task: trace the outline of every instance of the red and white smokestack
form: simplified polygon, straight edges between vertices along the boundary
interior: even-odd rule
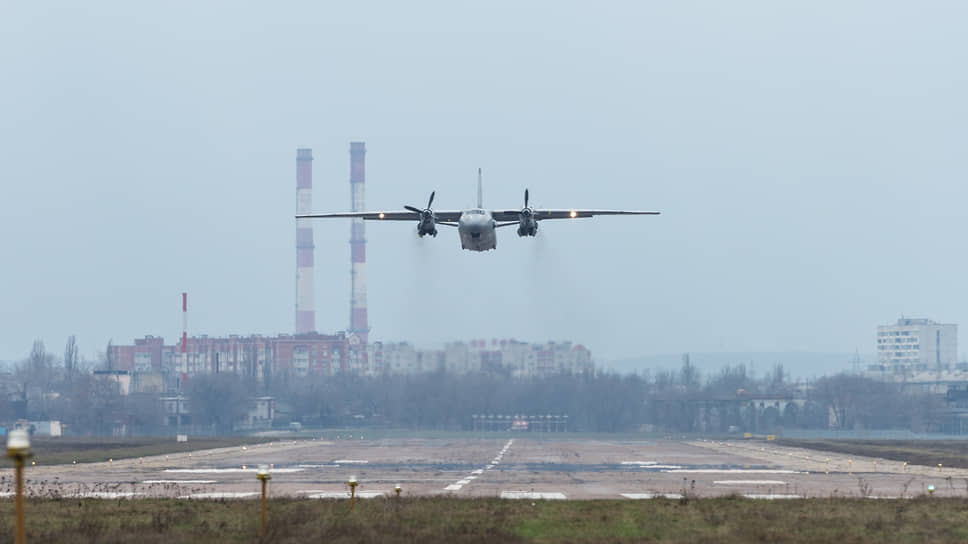
[[[314,289],[314,245],[312,223],[310,219],[296,219],[296,265],[295,334],[315,332]],[[296,167],[297,199],[296,214],[312,213],[312,149],[297,149]]]
[[[350,332],[358,336],[363,344],[366,344],[369,330],[367,317],[365,265],[366,259],[366,244],[364,223],[363,219],[353,219],[351,227],[351,284]],[[365,155],[365,142],[350,142],[350,163],[351,207],[352,211],[364,211]]]

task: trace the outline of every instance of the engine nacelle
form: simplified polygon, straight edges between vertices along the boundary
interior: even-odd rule
[[[521,211],[519,218],[519,227],[516,231],[520,237],[529,236],[535,236],[538,228],[537,222],[534,218],[533,213],[530,208],[526,208]]]
[[[437,233],[435,218],[433,212],[429,210],[425,210],[422,215],[421,219],[417,226],[417,231],[419,236],[422,237],[429,234],[430,235],[436,237]]]

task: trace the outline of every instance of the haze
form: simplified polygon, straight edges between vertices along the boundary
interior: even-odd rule
[[[537,239],[518,239],[512,230],[500,231],[496,253],[461,252],[455,231],[418,241],[413,224],[367,224],[370,338],[428,346],[468,339],[570,340],[589,346],[597,360],[679,352],[873,351],[875,327],[907,314],[968,325],[964,240],[968,75],[967,5],[960,2],[702,2],[602,3],[545,1],[468,3],[318,2],[242,5],[236,2],[9,4],[0,20],[0,154],[3,309],[0,321],[0,360],[20,360],[39,337],[55,352],[75,333],[85,355],[151,333],[174,341],[181,329],[180,292],[189,292],[189,334],[273,334],[293,331],[295,148],[313,148],[315,210],[349,210],[349,141],[367,142],[367,208],[422,206],[433,189],[441,210],[473,205],[477,167],[485,169],[484,205],[493,208],[519,207],[527,186],[535,206],[658,209],[662,216],[543,223]],[[317,326],[322,333],[346,329],[349,321],[349,220],[316,222]]]

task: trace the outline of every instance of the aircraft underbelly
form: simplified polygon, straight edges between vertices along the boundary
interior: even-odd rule
[[[462,248],[471,251],[484,251],[496,249],[496,237],[494,229],[484,229],[479,231],[461,230],[460,233]]]

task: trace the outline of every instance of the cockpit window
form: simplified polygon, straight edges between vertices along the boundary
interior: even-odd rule
[[[474,210],[469,210],[468,213],[474,215],[482,215],[485,213],[484,210],[478,209],[472,209]]]

